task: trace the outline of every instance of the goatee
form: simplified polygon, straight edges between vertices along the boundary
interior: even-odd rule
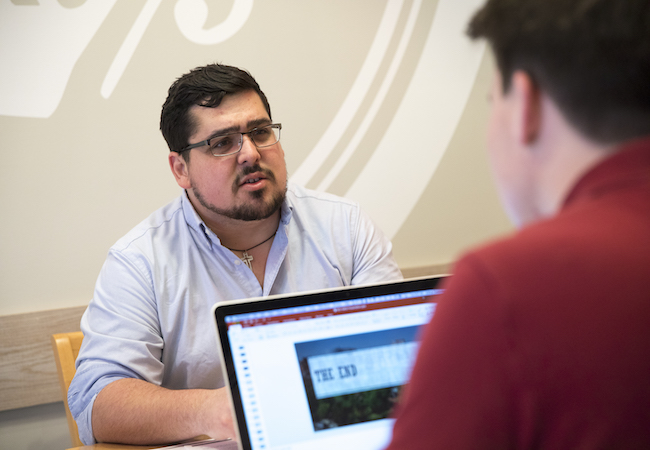
[[[287,186],[276,190],[267,201],[265,197],[268,190],[275,186],[275,177],[273,173],[267,169],[262,169],[260,166],[256,165],[251,167],[247,167],[236,179],[233,185],[233,194],[237,194],[242,178],[251,173],[260,172],[271,182],[272,187],[265,188],[253,191],[249,193],[250,200],[245,203],[235,206],[229,209],[220,208],[212,204],[208,203],[197,188],[193,187],[192,192],[201,205],[212,212],[235,220],[250,221],[262,220],[268,218],[280,209],[286,197]]]

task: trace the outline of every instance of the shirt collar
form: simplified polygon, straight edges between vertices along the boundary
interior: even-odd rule
[[[564,203],[564,208],[583,199],[594,198],[611,191],[650,182],[650,136],[642,138],[630,141],[620,146],[615,153],[602,160],[581,177],[571,190]]]
[[[294,207],[292,203],[291,198],[292,192],[290,183],[288,183],[288,186],[285,199],[281,207],[281,212],[280,223],[284,225],[288,225],[292,217],[293,213],[293,209]]]
[[[194,208],[187,194],[187,190],[184,190],[181,196],[181,200],[183,212],[187,225],[196,231],[200,235],[204,237],[208,246],[212,248],[213,243],[220,245],[220,241],[216,234],[209,229]]]
[[[184,190],[181,196],[181,200],[183,212],[187,225],[196,231],[201,235],[205,237],[207,245],[211,248],[213,244],[221,245],[220,239],[218,237],[204,222],[196,211],[188,197],[186,189]],[[288,191],[285,200],[281,206],[281,212],[280,223],[285,226],[288,225],[291,220],[293,213],[293,206],[289,198],[289,193]]]

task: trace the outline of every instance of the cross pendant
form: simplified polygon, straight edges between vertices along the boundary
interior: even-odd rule
[[[252,265],[253,257],[245,251],[244,250],[242,257],[240,258],[245,265],[248,266],[252,271]]]

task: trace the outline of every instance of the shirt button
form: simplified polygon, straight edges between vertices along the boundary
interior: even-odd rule
[[[241,265],[242,261],[238,259],[234,260],[233,263],[237,266]]]

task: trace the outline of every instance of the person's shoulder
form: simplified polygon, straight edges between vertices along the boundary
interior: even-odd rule
[[[481,266],[489,272],[507,273],[511,267],[520,270],[528,266],[538,266],[541,260],[553,258],[552,254],[558,243],[558,236],[555,222],[544,222],[531,225],[502,236],[498,236],[466,250],[459,261],[468,260]]]
[[[602,243],[600,226],[588,222],[589,215],[582,214],[575,216],[561,213],[553,217],[530,224],[507,235],[490,240],[465,252],[460,260],[470,261],[473,266],[486,274],[502,277],[510,275],[516,278],[526,275],[547,277],[567,270],[573,261],[572,271],[577,271],[576,263],[581,262],[580,267],[591,267],[596,260],[584,265],[584,261],[603,259]],[[589,228],[597,228],[593,233]]]
[[[324,205],[326,204],[339,205],[347,207],[358,208],[358,203],[346,198],[335,195],[330,193],[312,190],[290,182],[288,184],[287,197],[292,206],[295,204],[306,203],[314,203]]]
[[[138,241],[155,239],[161,230],[165,235],[168,228],[178,226],[178,220],[184,221],[182,211],[182,201],[180,196],[162,207],[153,212],[149,216],[134,227],[115,243],[112,248],[118,251],[124,251]]]

